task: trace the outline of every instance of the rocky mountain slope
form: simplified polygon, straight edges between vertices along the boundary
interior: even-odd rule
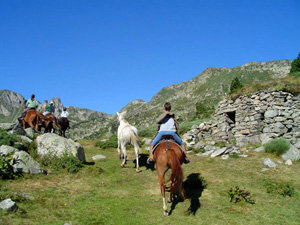
[[[208,68],[197,76],[189,81],[178,84],[175,84],[164,88],[153,97],[150,102],[145,102],[141,100],[136,100],[130,103],[121,110],[121,112],[126,112],[126,118],[133,124],[139,127],[146,127],[154,124],[157,117],[161,114],[163,104],[168,101],[172,103],[172,107],[181,121],[187,121],[193,118],[196,112],[196,105],[200,103],[209,106],[214,106],[222,99],[227,96],[230,88],[230,84],[234,77],[238,77],[244,85],[251,84],[255,82],[285,77],[289,73],[291,66],[291,61],[285,60],[278,60],[280,61],[260,62],[252,62],[233,68]]]
[[[163,104],[167,101],[171,102],[173,110],[182,122],[190,120],[195,116],[196,110],[196,105],[200,103],[209,106],[215,106],[222,99],[228,95],[230,84],[234,77],[238,77],[244,85],[251,84],[255,82],[262,81],[284,77],[289,73],[291,66],[291,61],[287,60],[278,60],[280,61],[260,62],[252,62],[233,68],[208,68],[197,76],[189,81],[184,82],[165,87],[152,98],[150,102],[146,102],[142,100],[135,100],[131,102],[119,111],[127,113],[124,115],[128,121],[139,128],[144,128],[155,124],[156,118],[161,114]],[[96,138],[105,135],[115,134],[118,126],[116,116],[72,106],[67,107],[70,114],[69,118],[71,122],[71,130],[66,134],[70,137],[75,139],[88,138]],[[23,96],[8,90],[0,90],[0,123],[9,122],[16,122],[18,116],[22,110],[22,102],[25,100]],[[53,99],[56,110],[55,116],[59,117],[64,105],[58,97]],[[40,104],[39,109],[42,109]]]

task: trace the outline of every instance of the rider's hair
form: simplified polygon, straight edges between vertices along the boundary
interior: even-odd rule
[[[167,111],[170,111],[171,110],[171,106],[170,102],[166,102],[164,105],[164,109]]]

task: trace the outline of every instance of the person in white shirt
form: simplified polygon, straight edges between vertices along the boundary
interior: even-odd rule
[[[67,118],[69,114],[67,111],[66,107],[65,107],[62,112],[61,115],[62,118]]]

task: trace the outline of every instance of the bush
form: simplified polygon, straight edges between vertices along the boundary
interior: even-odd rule
[[[232,202],[236,203],[242,201],[243,199],[246,203],[255,204],[255,201],[252,197],[249,191],[248,191],[241,189],[237,186],[234,188],[230,188],[232,189],[228,190],[228,195],[230,198],[230,202]]]
[[[291,68],[290,72],[291,74],[295,72],[300,72],[300,53],[299,53],[297,58],[293,60],[291,64]]]
[[[0,154],[0,179],[4,180],[5,179],[13,179],[20,175],[18,174],[20,173],[14,173],[12,164],[15,164],[15,160],[13,156],[14,154],[14,152],[11,152],[2,157]]]
[[[66,154],[64,154],[63,157],[60,158],[56,156],[45,156],[41,159],[41,163],[42,165],[58,171],[58,170],[63,169],[70,173],[77,173],[83,166],[83,164],[77,157],[73,156],[69,156]]]
[[[292,76],[296,78],[300,78],[300,71],[296,72],[293,72],[288,75]]]
[[[267,153],[273,153],[279,156],[283,154],[289,150],[290,146],[290,144],[288,140],[283,138],[275,138],[264,145],[264,148]]]
[[[112,135],[107,141],[99,141],[95,142],[94,147],[100,147],[102,149],[113,148],[117,148],[118,146],[118,140],[116,135]]]
[[[243,85],[240,81],[238,77],[235,77],[232,81],[230,86],[230,90],[229,94],[231,94],[237,90],[243,87]]]
[[[288,183],[286,184],[271,183],[267,185],[267,193],[276,193],[285,197],[285,196],[289,196],[290,197],[294,196],[295,192],[295,188],[289,184]]]
[[[16,135],[12,134],[9,134],[5,131],[0,129],[0,146],[3,145],[13,146],[14,144],[17,140]]]

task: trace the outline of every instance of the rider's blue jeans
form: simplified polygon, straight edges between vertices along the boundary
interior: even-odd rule
[[[158,143],[161,139],[163,135],[172,135],[175,141],[176,142],[180,145],[184,145],[183,141],[181,139],[177,134],[176,132],[170,131],[159,131],[153,140],[151,144],[152,145],[154,145]]]

